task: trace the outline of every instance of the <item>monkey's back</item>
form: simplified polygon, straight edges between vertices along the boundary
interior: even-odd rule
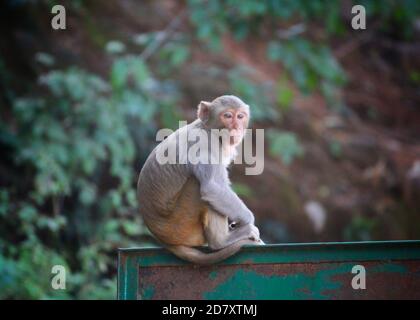
[[[178,164],[159,164],[156,158],[156,147],[148,157],[140,173],[137,186],[137,193],[141,212],[147,215],[148,212],[153,211],[165,216],[171,213],[171,205],[179,192],[188,179],[189,175],[188,170],[186,165]]]
[[[141,170],[137,186],[137,192],[140,211],[145,223],[153,234],[160,240],[166,244],[177,245],[199,246],[205,244],[203,224],[203,219],[205,219],[206,205],[201,199],[199,182],[190,173],[186,164],[160,164],[157,159],[156,153],[157,146],[150,154]]]

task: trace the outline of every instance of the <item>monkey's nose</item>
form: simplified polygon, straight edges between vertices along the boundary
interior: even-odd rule
[[[233,136],[235,136],[239,134],[239,130],[236,129],[238,128],[232,128],[230,131],[230,135]]]

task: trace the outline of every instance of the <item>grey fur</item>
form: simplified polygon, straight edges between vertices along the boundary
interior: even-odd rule
[[[222,164],[192,164],[191,162],[171,164],[160,164],[157,160],[156,156],[158,148],[165,148],[176,142],[176,155],[182,157],[183,153],[178,144],[180,134],[186,129],[205,129],[211,138],[210,128],[217,128],[218,122],[214,116],[228,107],[237,108],[241,107],[246,109],[249,115],[249,106],[235,96],[221,96],[210,103],[206,102],[199,103],[198,115],[204,111],[209,111],[208,117],[199,118],[185,127],[178,129],[163,141],[151,152],[142,169],[138,180],[137,191],[141,213],[146,223],[152,223],[157,226],[165,224],[167,215],[171,214],[174,204],[174,199],[189,178],[194,177],[199,181],[202,200],[206,201],[214,211],[211,216],[211,221],[223,226],[224,230],[220,230],[220,226],[212,228],[206,235],[210,247],[214,249],[221,249],[218,254],[205,254],[195,249],[183,246],[167,246],[170,250],[182,258],[198,263],[213,262],[218,261],[238,251],[242,245],[250,242],[248,238],[253,238],[255,242],[260,243],[258,230],[254,225],[254,215],[231,188],[226,165]],[[238,227],[232,231],[228,231],[228,219],[238,223]],[[187,151],[194,142],[189,141]],[[233,159],[229,158],[224,164],[228,163]],[[176,232],[176,225],[173,232]]]
[[[198,164],[196,165],[190,165],[190,172],[199,180],[202,199],[208,202],[214,210],[229,218],[232,222],[237,222],[241,225],[254,224],[255,219],[253,214],[231,188],[226,167],[221,164],[216,165],[212,164]]]

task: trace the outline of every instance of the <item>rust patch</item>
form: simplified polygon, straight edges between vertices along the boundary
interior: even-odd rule
[[[420,265],[418,261],[385,262],[300,263],[239,265],[223,265],[203,267],[199,266],[177,266],[143,267],[139,268],[139,295],[149,299],[204,299],[210,292],[215,297],[223,297],[228,287],[236,290],[241,287],[238,282],[247,281],[248,275],[256,276],[257,281],[267,281],[278,284],[270,288],[253,284],[254,291],[233,292],[240,299],[267,297],[267,291],[271,292],[272,298],[281,298],[289,295],[288,290],[293,291],[293,298],[305,297],[310,298],[351,299],[420,299]],[[351,280],[355,275],[351,273],[352,265],[361,264],[366,268],[366,290],[354,290],[351,285]],[[146,295],[152,286],[153,294]]]
[[[420,265],[418,261],[391,261],[387,262],[359,262],[366,268],[366,289],[352,290],[341,290],[333,293],[336,299],[367,299],[390,300],[398,299],[403,300],[416,299],[420,299]],[[339,282],[351,289],[351,284],[352,278],[356,275],[349,273],[344,273],[334,277],[334,280]],[[405,269],[406,271],[402,272],[387,270],[380,270],[385,265],[391,265],[395,268]]]
[[[146,290],[149,286],[153,286],[154,292],[152,299],[203,299],[202,294],[213,290],[221,283],[232,276],[239,266],[231,266],[222,268],[215,270],[212,266],[207,267],[195,266],[174,266],[168,267],[164,266],[158,267],[143,267],[139,268],[139,292]]]

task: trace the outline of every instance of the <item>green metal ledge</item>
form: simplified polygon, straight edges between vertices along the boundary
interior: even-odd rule
[[[420,299],[420,241],[378,241],[374,242],[301,243],[297,244],[281,244],[261,246],[246,246],[236,255],[216,265],[208,266],[196,266],[183,261],[161,248],[119,248],[118,265],[118,299],[302,299]],[[352,273],[354,265],[362,265],[366,272],[366,289],[353,289],[352,280],[357,274]]]

